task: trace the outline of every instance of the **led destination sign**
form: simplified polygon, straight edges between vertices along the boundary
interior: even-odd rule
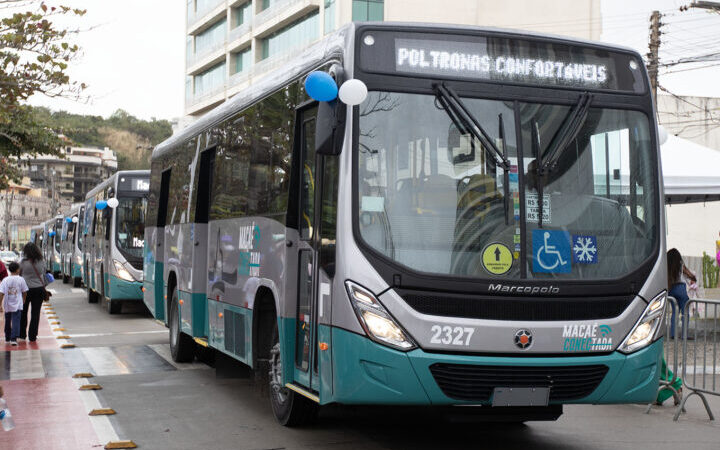
[[[565,87],[646,93],[645,77],[641,64],[634,54],[561,41],[517,38],[502,36],[479,36],[416,32],[393,32],[382,30],[366,31],[373,39],[360,39],[360,57],[362,69],[368,72],[408,76],[457,79]]]
[[[591,64],[547,59],[521,58],[505,55],[489,56],[486,51],[478,51],[478,45],[459,42],[440,42],[397,39],[396,44],[396,70],[400,72],[418,72],[443,75],[497,79],[505,78],[522,80],[545,79],[560,82],[564,81],[570,84],[604,86],[607,80],[607,67],[603,64]]]

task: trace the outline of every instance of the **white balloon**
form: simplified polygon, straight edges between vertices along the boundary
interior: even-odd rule
[[[78,223],[78,221],[79,221],[77,216],[76,216],[72,218],[72,222],[74,223]]]
[[[110,208],[116,208],[119,204],[119,203],[118,199],[113,197],[108,200],[107,203]]]
[[[352,106],[358,105],[366,99],[368,91],[365,83],[358,79],[350,79],[352,80],[345,81],[340,88],[338,95],[341,101],[346,104]]]
[[[659,125],[658,128],[658,140],[660,145],[661,145],[665,144],[668,139],[668,133],[666,129],[663,126]]]

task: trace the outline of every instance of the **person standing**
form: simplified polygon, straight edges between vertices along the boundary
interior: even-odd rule
[[[40,250],[34,243],[30,242],[23,247],[23,258],[20,263],[20,274],[24,279],[29,289],[27,294],[21,319],[19,339],[29,338],[29,342],[33,342],[37,339],[41,307],[46,295],[44,274],[46,273],[46,267]],[[28,329],[27,314],[32,308],[30,321]]]
[[[28,289],[26,282],[19,274],[20,265],[16,262],[11,262],[8,267],[10,275],[0,282],[0,312],[4,310],[5,316],[5,324],[4,329],[6,342],[13,346],[17,346],[17,339],[20,332],[20,324],[23,305],[27,295]]]
[[[0,261],[0,281],[1,281],[8,276],[8,272],[6,267],[2,261]]]
[[[687,317],[683,314],[685,311],[685,306],[689,300],[686,284],[683,282],[682,277],[684,275],[693,282],[697,281],[695,277],[685,266],[681,255],[677,249],[673,248],[667,252],[668,276],[668,294],[676,299],[679,312],[681,313],[681,323],[682,327],[680,333],[684,329],[687,323]],[[675,336],[675,312],[673,309],[670,336],[671,338]],[[690,335],[687,339],[694,339]]]

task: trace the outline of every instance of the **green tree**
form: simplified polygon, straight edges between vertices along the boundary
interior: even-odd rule
[[[57,133],[39,119],[39,114],[25,103],[32,95],[41,94],[52,97],[79,98],[85,88],[84,84],[71,80],[67,72],[68,66],[79,50],[78,46],[71,42],[70,37],[75,31],[57,26],[53,21],[60,16],[83,16],[86,11],[65,6],[49,6],[44,2],[29,0],[0,0],[0,10],[11,13],[0,20],[0,159],[18,158],[24,155],[59,154],[62,142]],[[0,189],[5,188],[9,179],[17,179],[18,171],[2,170],[0,174]],[[32,8],[27,11],[19,11],[25,8]]]

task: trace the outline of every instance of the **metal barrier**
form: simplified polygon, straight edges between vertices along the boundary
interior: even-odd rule
[[[678,303],[674,297],[668,296],[667,299],[668,306],[665,311],[665,342],[663,354],[664,362],[661,372],[660,384],[657,391],[658,395],[664,390],[670,390],[675,404],[680,405],[682,398],[682,391],[675,388],[674,384],[677,382],[680,368],[680,355],[681,341],[677,334],[678,324],[680,323]],[[646,414],[650,412],[655,402],[649,403],[646,409]],[[675,330],[675,334],[673,337],[673,330]]]
[[[720,346],[717,342],[720,338],[720,316],[720,300],[690,299],[683,308],[683,314],[675,328],[676,334],[682,328],[682,377],[686,392],[676,410],[673,420],[677,421],[689,398],[695,395],[701,398],[710,420],[715,419],[705,395],[713,395],[720,396],[720,365]]]

